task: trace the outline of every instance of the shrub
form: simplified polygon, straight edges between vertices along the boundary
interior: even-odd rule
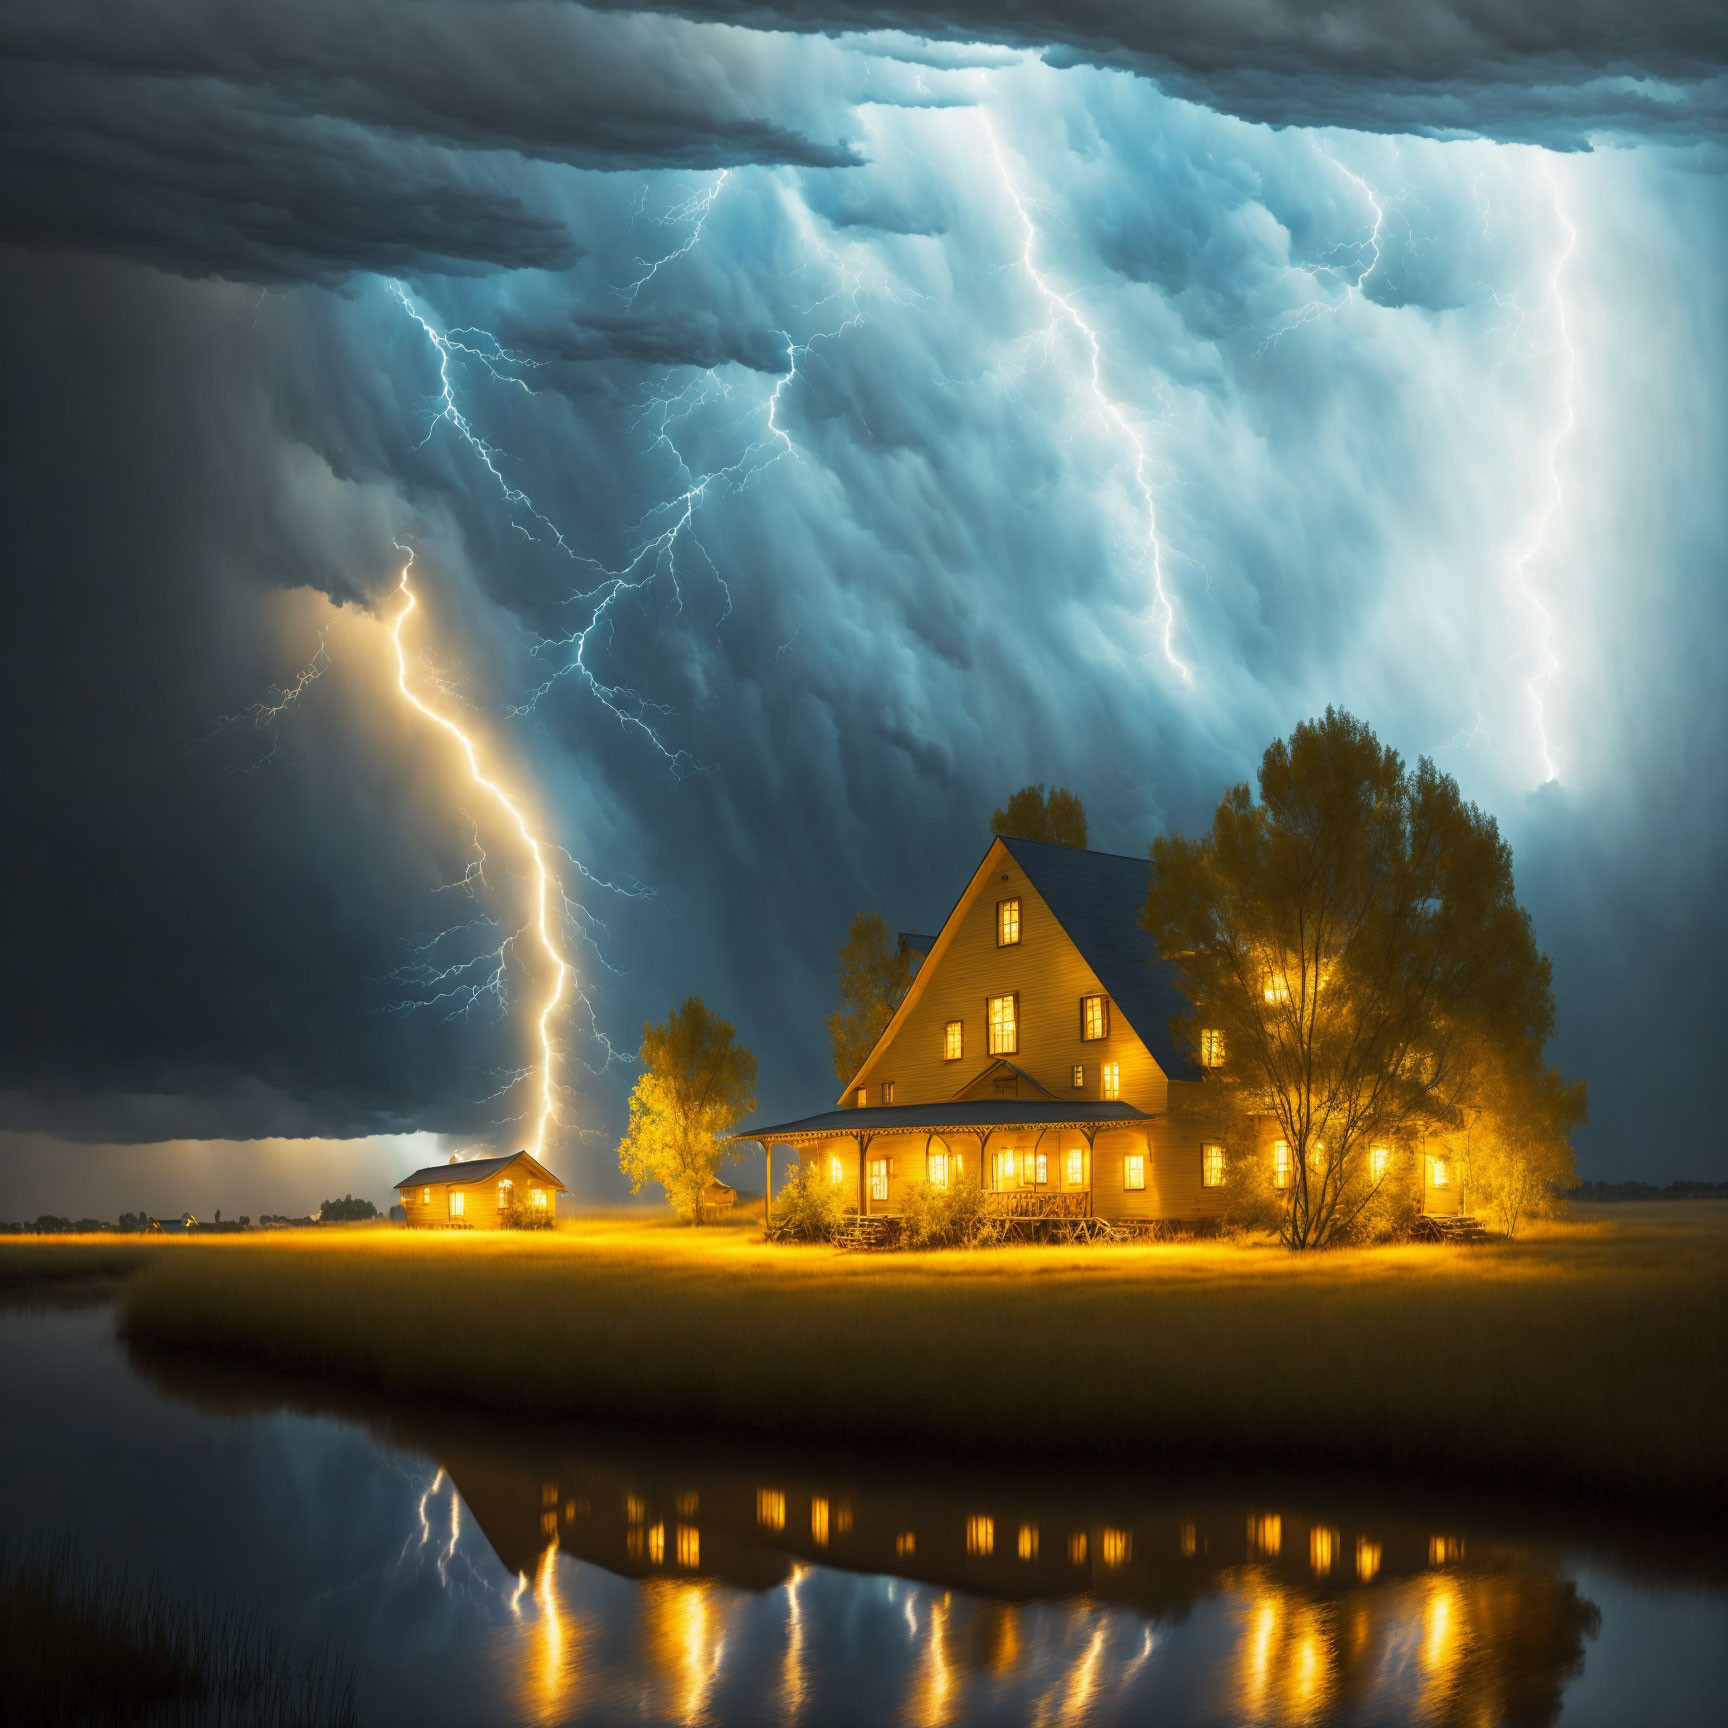
[[[350,1194],[339,1200],[327,1200],[322,1203],[319,1216],[320,1222],[355,1222],[375,1219],[378,1215],[377,1208],[370,1200],[356,1199]]]
[[[832,1241],[847,1210],[839,1189],[822,1179],[815,1169],[801,1164],[782,1188],[774,1204],[770,1234],[776,1240]]]
[[[500,1215],[501,1228],[517,1230],[550,1230],[555,1228],[555,1212],[552,1206],[535,1207],[517,1200]]]
[[[947,1186],[935,1186],[926,1182],[913,1183],[906,1195],[903,1207],[902,1243],[909,1249],[974,1246],[985,1236],[987,1224],[985,1195],[978,1182],[962,1180]]]

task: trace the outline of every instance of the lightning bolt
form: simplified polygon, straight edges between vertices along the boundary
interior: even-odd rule
[[[1344,243],[1332,252],[1353,252],[1358,269],[1353,279],[1338,264],[1326,263],[1316,267],[1345,278],[1343,294],[1323,300],[1309,301],[1269,333],[1255,352],[1262,357],[1283,336],[1302,326],[1336,314],[1341,307],[1350,305],[1362,297],[1366,282],[1380,264],[1382,255],[1381,240],[1386,214],[1382,199],[1369,181],[1349,168],[1316,142],[1315,151],[1333,168],[1356,187],[1373,212],[1372,229],[1367,240]]]
[[[980,112],[1000,182],[1025,234],[1019,262],[1047,305],[1052,321],[1064,320],[1083,342],[1090,358],[1089,389],[1102,415],[1115,427],[1131,455],[1135,490],[1143,511],[1154,589],[1154,609],[1159,623],[1163,655],[1170,666],[1190,688],[1194,682],[1192,670],[1177,654],[1174,644],[1176,613],[1164,572],[1156,502],[1146,476],[1149,452],[1120,404],[1105,391],[1102,377],[1103,355],[1101,342],[1072,297],[1055,288],[1038,267],[1039,235],[1025,201],[1008,168],[990,115]]]
[[[1548,730],[1546,699],[1548,690],[1561,664],[1553,644],[1556,619],[1532,578],[1531,567],[1543,549],[1551,525],[1564,503],[1564,488],[1559,466],[1560,451],[1576,424],[1575,399],[1576,354],[1561,279],[1577,245],[1578,231],[1566,213],[1552,168],[1545,156],[1542,170],[1550,191],[1554,216],[1565,237],[1549,275],[1548,294],[1552,305],[1557,346],[1565,364],[1562,410],[1548,445],[1546,457],[1547,486],[1545,500],[1533,518],[1526,538],[1512,565],[1520,592],[1537,618],[1538,662],[1526,685],[1534,715],[1545,784],[1560,779]]]
[[[276,724],[297,705],[310,687],[329,669],[330,661],[326,644],[326,633],[320,630],[316,651],[291,684],[284,686],[270,685],[265,696],[237,713],[220,715],[204,743],[208,742],[227,729],[245,722],[256,732],[268,732],[270,739],[269,749],[239,772],[249,775],[275,758],[279,744]]]
[[[713,184],[674,205],[663,217],[651,219],[661,226],[694,219],[694,225],[689,236],[682,245],[652,261],[639,258],[634,262],[644,272],[625,288],[619,291],[627,306],[633,307],[637,296],[658,274],[663,267],[687,255],[699,243],[711,211],[730,175],[730,169],[720,170]]]
[[[398,583],[403,602],[391,629],[399,693],[410,706],[457,743],[472,780],[503,812],[532,859],[534,886],[533,928],[554,976],[538,1014],[540,1108],[531,1151],[542,1158],[548,1130],[557,1117],[557,1049],[552,1033],[554,1019],[575,973],[559,946],[558,926],[551,909],[555,892],[562,903],[562,889],[547,861],[548,847],[536,836],[519,801],[483,768],[477,747],[466,731],[455,721],[417,695],[410,682],[403,630],[418,603],[409,581],[414,555],[409,551]]]

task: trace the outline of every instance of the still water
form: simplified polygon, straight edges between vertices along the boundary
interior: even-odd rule
[[[133,1357],[116,1339],[110,1305],[0,1308],[0,1529],[72,1535],[85,1553],[155,1569],[176,1586],[255,1601],[294,1646],[335,1645],[359,1665],[364,1719],[381,1724],[620,1722],[852,1724],[1719,1723],[1728,1691],[1728,1573],[1718,1535],[1621,1519],[1608,1507],[1542,1515],[1440,1491],[1393,1494],[1297,1477],[1200,1481],[1049,1465],[1010,1472],[907,1450],[858,1456],[500,1423],[425,1409],[341,1401],[294,1383]]]

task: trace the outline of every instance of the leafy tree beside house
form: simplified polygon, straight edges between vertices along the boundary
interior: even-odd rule
[[[1262,1212],[1292,1248],[1320,1247],[1390,1223],[1410,1201],[1412,1162],[1425,1136],[1469,1130],[1502,1146],[1541,1144],[1548,1176],[1571,1164],[1564,1133],[1582,1112],[1582,1083],[1562,1081],[1542,1059],[1555,1020],[1549,965],[1514,894],[1511,854],[1495,825],[1425,758],[1412,771],[1360,721],[1331,709],[1266,749],[1258,774],[1258,800],[1245,783],[1229,789],[1203,839],[1161,838],[1152,846],[1153,880],[1144,917],[1194,1008],[1176,1022],[1207,1065],[1208,1138],[1216,1133],[1233,1152],[1229,1177],[1239,1209]],[[1289,1149],[1288,1187],[1275,1188],[1266,1141],[1268,1127]],[[1546,1139],[1527,1140],[1523,1125],[1546,1109]]]
[[[704,1219],[704,1191],[716,1176],[726,1134],[755,1108],[756,1058],[737,1043],[734,1026],[713,1014],[699,997],[692,996],[660,1026],[645,1024],[640,1054],[644,1070],[631,1093],[629,1127],[620,1147],[620,1165],[636,1193],[649,1181],[661,1183],[679,1216],[693,1225]]]
[[[827,1019],[836,1078],[846,1083],[859,1070],[905,995],[911,981],[912,953],[895,942],[882,915],[862,910],[855,915],[840,949],[836,977],[843,1006]]]
[[[1021,788],[1010,796],[1006,807],[994,810],[990,827],[994,834],[1049,842],[1085,850],[1088,843],[1087,821],[1081,799],[1066,788],[1052,786],[1047,795],[1043,783],[1035,783]]]

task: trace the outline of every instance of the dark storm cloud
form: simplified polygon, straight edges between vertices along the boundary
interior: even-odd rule
[[[820,90],[782,87],[776,67],[747,52],[738,34],[660,17],[602,16],[547,0],[502,6],[467,0],[409,7],[316,0],[301,6],[205,3],[114,8],[78,0],[68,4],[12,5],[0,17],[0,232],[31,245],[110,252],[189,273],[249,280],[334,279],[352,271],[568,266],[577,250],[522,161],[606,169],[784,162],[827,166],[854,160],[844,140],[806,136],[797,119],[813,120]]]
[[[1274,124],[1490,137],[1576,147],[1594,130],[1684,135],[1728,121],[1728,10],[1711,0],[1655,5],[1623,0],[1262,0],[949,0],[934,8],[863,0],[663,0],[658,9],[688,17],[780,30],[879,31],[1049,49],[1054,63],[1090,62],[1152,74],[1170,91],[1242,118]]]

